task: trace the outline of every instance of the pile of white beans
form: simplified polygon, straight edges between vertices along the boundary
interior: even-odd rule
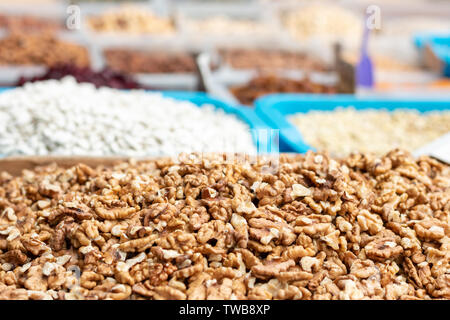
[[[72,155],[103,156],[114,155],[140,157],[169,155],[173,156],[181,152],[230,152],[253,153],[255,149],[249,127],[235,116],[224,112],[209,105],[198,107],[188,101],[181,101],[165,97],[158,93],[151,93],[141,90],[123,91],[107,88],[96,89],[92,84],[79,84],[70,76],[59,81],[53,80],[32,83],[0,94],[0,155]]]

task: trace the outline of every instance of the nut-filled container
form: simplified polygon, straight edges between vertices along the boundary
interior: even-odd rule
[[[199,49],[180,40],[180,41],[168,43],[164,45],[149,45],[145,43],[141,44],[125,45],[106,45],[96,46],[95,50],[100,59],[102,67],[107,67],[113,70],[131,75],[142,85],[157,90],[164,90],[199,91],[199,80],[196,57],[200,51]]]
[[[280,94],[278,95],[271,95],[258,99],[255,103],[257,114],[271,126],[280,130],[280,150],[303,153],[309,150],[315,150],[314,146],[309,145],[305,140],[304,135],[294,124],[291,117],[297,115],[303,115],[313,112],[317,113],[334,112],[342,110],[347,110],[350,106],[356,114],[360,111],[379,111],[385,114],[407,111],[412,111],[419,118],[418,122],[420,122],[420,116],[431,113],[437,113],[448,118],[450,115],[450,99],[419,99],[409,100],[406,98],[359,98],[352,95],[320,95]],[[333,130],[334,127],[341,127],[343,126],[352,127],[352,123],[340,124],[339,118],[335,116],[333,126],[326,125],[326,129]],[[319,123],[315,129],[320,133],[321,128]],[[372,136],[372,143],[376,143],[376,136]],[[402,138],[405,138],[400,131],[394,134],[400,134]],[[449,125],[439,121],[440,125]],[[416,135],[421,132],[412,132]],[[397,114],[397,118],[402,116]],[[383,130],[380,126],[379,131]],[[425,128],[429,129],[429,125]],[[363,129],[360,133],[364,133]],[[372,133],[367,131],[368,134]]]
[[[258,130],[270,128],[256,115],[255,111],[229,105],[204,93],[188,92],[158,92],[139,90],[126,91],[107,88],[95,89],[93,84],[77,84],[73,78],[65,78],[59,81],[53,80],[27,84],[27,86],[14,89],[4,89],[0,96],[0,121],[2,125],[0,132],[0,154],[7,156],[25,155],[124,156],[142,157],[171,155],[183,152],[204,152],[221,151],[254,153],[258,146]],[[28,96],[33,96],[35,104],[31,105],[24,102]],[[14,111],[10,108],[15,102]],[[20,115],[16,114],[20,108]]]
[[[315,63],[320,66],[322,70],[312,70],[306,66],[303,68],[293,66],[290,70],[286,65],[278,68],[273,66],[266,68],[255,67],[252,69],[239,68],[233,67],[216,52],[211,53],[204,53],[198,60],[199,66],[208,92],[221,97],[234,104],[252,106],[255,99],[260,96],[265,94],[279,92],[302,92],[319,93],[336,92],[336,87],[339,80],[338,75],[332,69],[331,65],[319,59]],[[292,57],[298,56],[303,63],[305,51],[269,51],[263,53],[267,55],[278,54],[286,54]],[[215,65],[216,61],[219,61],[217,69],[211,71],[211,65]],[[261,49],[245,49],[250,53],[255,52]],[[251,59],[251,55],[247,58]]]
[[[168,9],[164,2],[158,1],[147,1],[149,2],[120,4],[114,3],[83,3],[79,4],[82,15],[82,20],[81,33],[92,43],[103,46],[110,45],[138,45],[143,43],[150,44],[163,44],[170,43],[179,39],[177,24]]]
[[[273,14],[266,6],[259,2],[253,0],[245,3],[234,2],[214,3],[198,3],[194,2],[178,3],[175,9],[175,15],[181,34],[190,41],[205,48],[210,49],[217,45],[229,44],[232,38],[232,43],[238,45],[245,45],[249,43],[263,43],[272,42],[280,38],[284,37],[279,28],[278,21],[274,19]]]
[[[80,67],[91,67],[95,69],[99,67],[100,61],[91,44],[79,34],[75,32],[60,31],[55,33],[45,34],[29,33],[31,34],[15,34],[5,33],[0,36],[0,43],[5,43],[0,48],[0,58],[5,57],[4,61],[0,61],[0,86],[15,86],[21,77],[26,78],[43,75],[48,67],[63,65],[74,65]],[[17,50],[23,50],[19,57]],[[47,54],[48,50],[52,50],[52,55]],[[14,50],[13,55],[7,50]],[[16,46],[21,43],[20,47]]]
[[[219,153],[198,158],[194,155],[118,162],[113,159],[18,159],[12,164],[0,159],[0,186],[3,191],[1,226],[2,252],[1,299],[84,300],[263,300],[355,300],[446,299],[448,288],[446,269],[448,264],[446,241],[450,231],[447,221],[450,196],[448,184],[449,166],[428,157],[414,158],[406,152],[395,150],[379,158],[364,153],[338,160],[325,153],[281,155],[275,172],[267,173],[268,161],[234,161]],[[416,284],[426,280],[437,284],[418,288]],[[318,279],[324,279],[328,286],[318,286]],[[351,233],[354,228],[363,230],[357,236]],[[10,244],[24,245],[20,251]],[[393,266],[393,260],[403,261]],[[20,174],[20,168],[28,169]]]

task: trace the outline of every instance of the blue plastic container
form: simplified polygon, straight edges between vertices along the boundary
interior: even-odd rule
[[[270,126],[265,123],[256,113],[254,109],[246,107],[230,105],[205,93],[201,92],[177,91],[162,91],[163,96],[179,100],[188,101],[198,106],[201,106],[205,104],[210,104],[219,109],[223,110],[227,113],[236,115],[241,120],[245,122],[250,127],[253,140],[257,147],[259,142],[258,130],[265,130],[270,129]],[[0,88],[0,94],[3,92],[15,88]]]
[[[255,101],[255,106],[257,114],[272,127],[280,130],[280,152],[291,152],[304,153],[309,150],[316,150],[304,141],[302,136],[297,127],[288,120],[288,116],[300,113],[305,113],[316,110],[330,111],[340,107],[347,107],[351,106],[358,110],[369,109],[383,109],[387,110],[404,109],[414,109],[423,112],[437,110],[450,110],[450,101],[446,100],[421,100],[379,99],[369,98],[371,99],[358,98],[353,95],[322,95],[300,94],[275,94],[265,96]]]
[[[450,78],[450,34],[437,34],[423,33],[421,34],[417,34],[414,38],[414,42],[416,46],[419,50],[423,50],[426,45],[428,45],[435,55],[443,62],[443,66],[442,75]]]

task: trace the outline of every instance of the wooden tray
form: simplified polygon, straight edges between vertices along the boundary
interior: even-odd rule
[[[43,166],[55,163],[60,166],[66,168],[77,165],[79,163],[83,163],[91,167],[95,167],[102,165],[110,166],[122,161],[126,161],[130,159],[125,157],[85,157],[79,156],[75,157],[71,156],[63,157],[65,156],[24,156],[22,157],[9,157],[0,159],[0,172],[5,171],[14,176],[20,175],[24,169],[31,170],[38,166]],[[138,159],[142,161],[146,159]]]

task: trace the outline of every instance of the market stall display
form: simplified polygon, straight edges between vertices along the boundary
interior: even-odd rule
[[[224,156],[219,154],[196,160],[189,157],[138,162],[124,162],[114,166],[95,168],[82,164],[66,169],[54,165],[25,172],[17,178],[3,172],[0,182],[0,190],[4,190],[5,196],[1,204],[0,257],[1,261],[0,298],[5,299],[278,299],[448,299],[447,273],[448,205],[450,198],[447,183],[450,167],[427,157],[413,159],[408,153],[396,151],[379,158],[359,153],[337,161],[322,153],[281,157],[279,172],[270,176],[261,174],[261,164],[225,163]],[[72,271],[76,267],[80,272],[80,282]],[[406,190],[402,197],[397,190]]]
[[[282,16],[283,24],[293,37],[299,41],[303,41],[314,38],[325,40],[344,40],[342,39],[353,40],[361,38],[363,27],[363,19],[352,11],[336,5],[330,4],[322,4],[321,3],[308,5],[294,9],[289,10]]]
[[[449,300],[450,174],[450,73],[448,2],[426,0],[380,1],[213,0],[115,0],[0,0],[0,300],[380,300]],[[270,303],[237,302],[236,307],[249,307],[243,317],[252,316],[251,307],[267,307],[277,315]],[[179,309],[163,307],[168,319],[188,316]],[[157,304],[147,305],[152,314],[160,314]],[[205,314],[192,312],[196,319]]]
[[[215,16],[196,20],[192,19],[185,22],[186,31],[196,35],[196,36],[201,35],[226,35],[231,36],[235,35],[240,36],[244,35],[248,36],[269,35],[273,34],[273,29],[269,26],[253,20],[247,19],[231,19],[225,16],[219,15]]]

